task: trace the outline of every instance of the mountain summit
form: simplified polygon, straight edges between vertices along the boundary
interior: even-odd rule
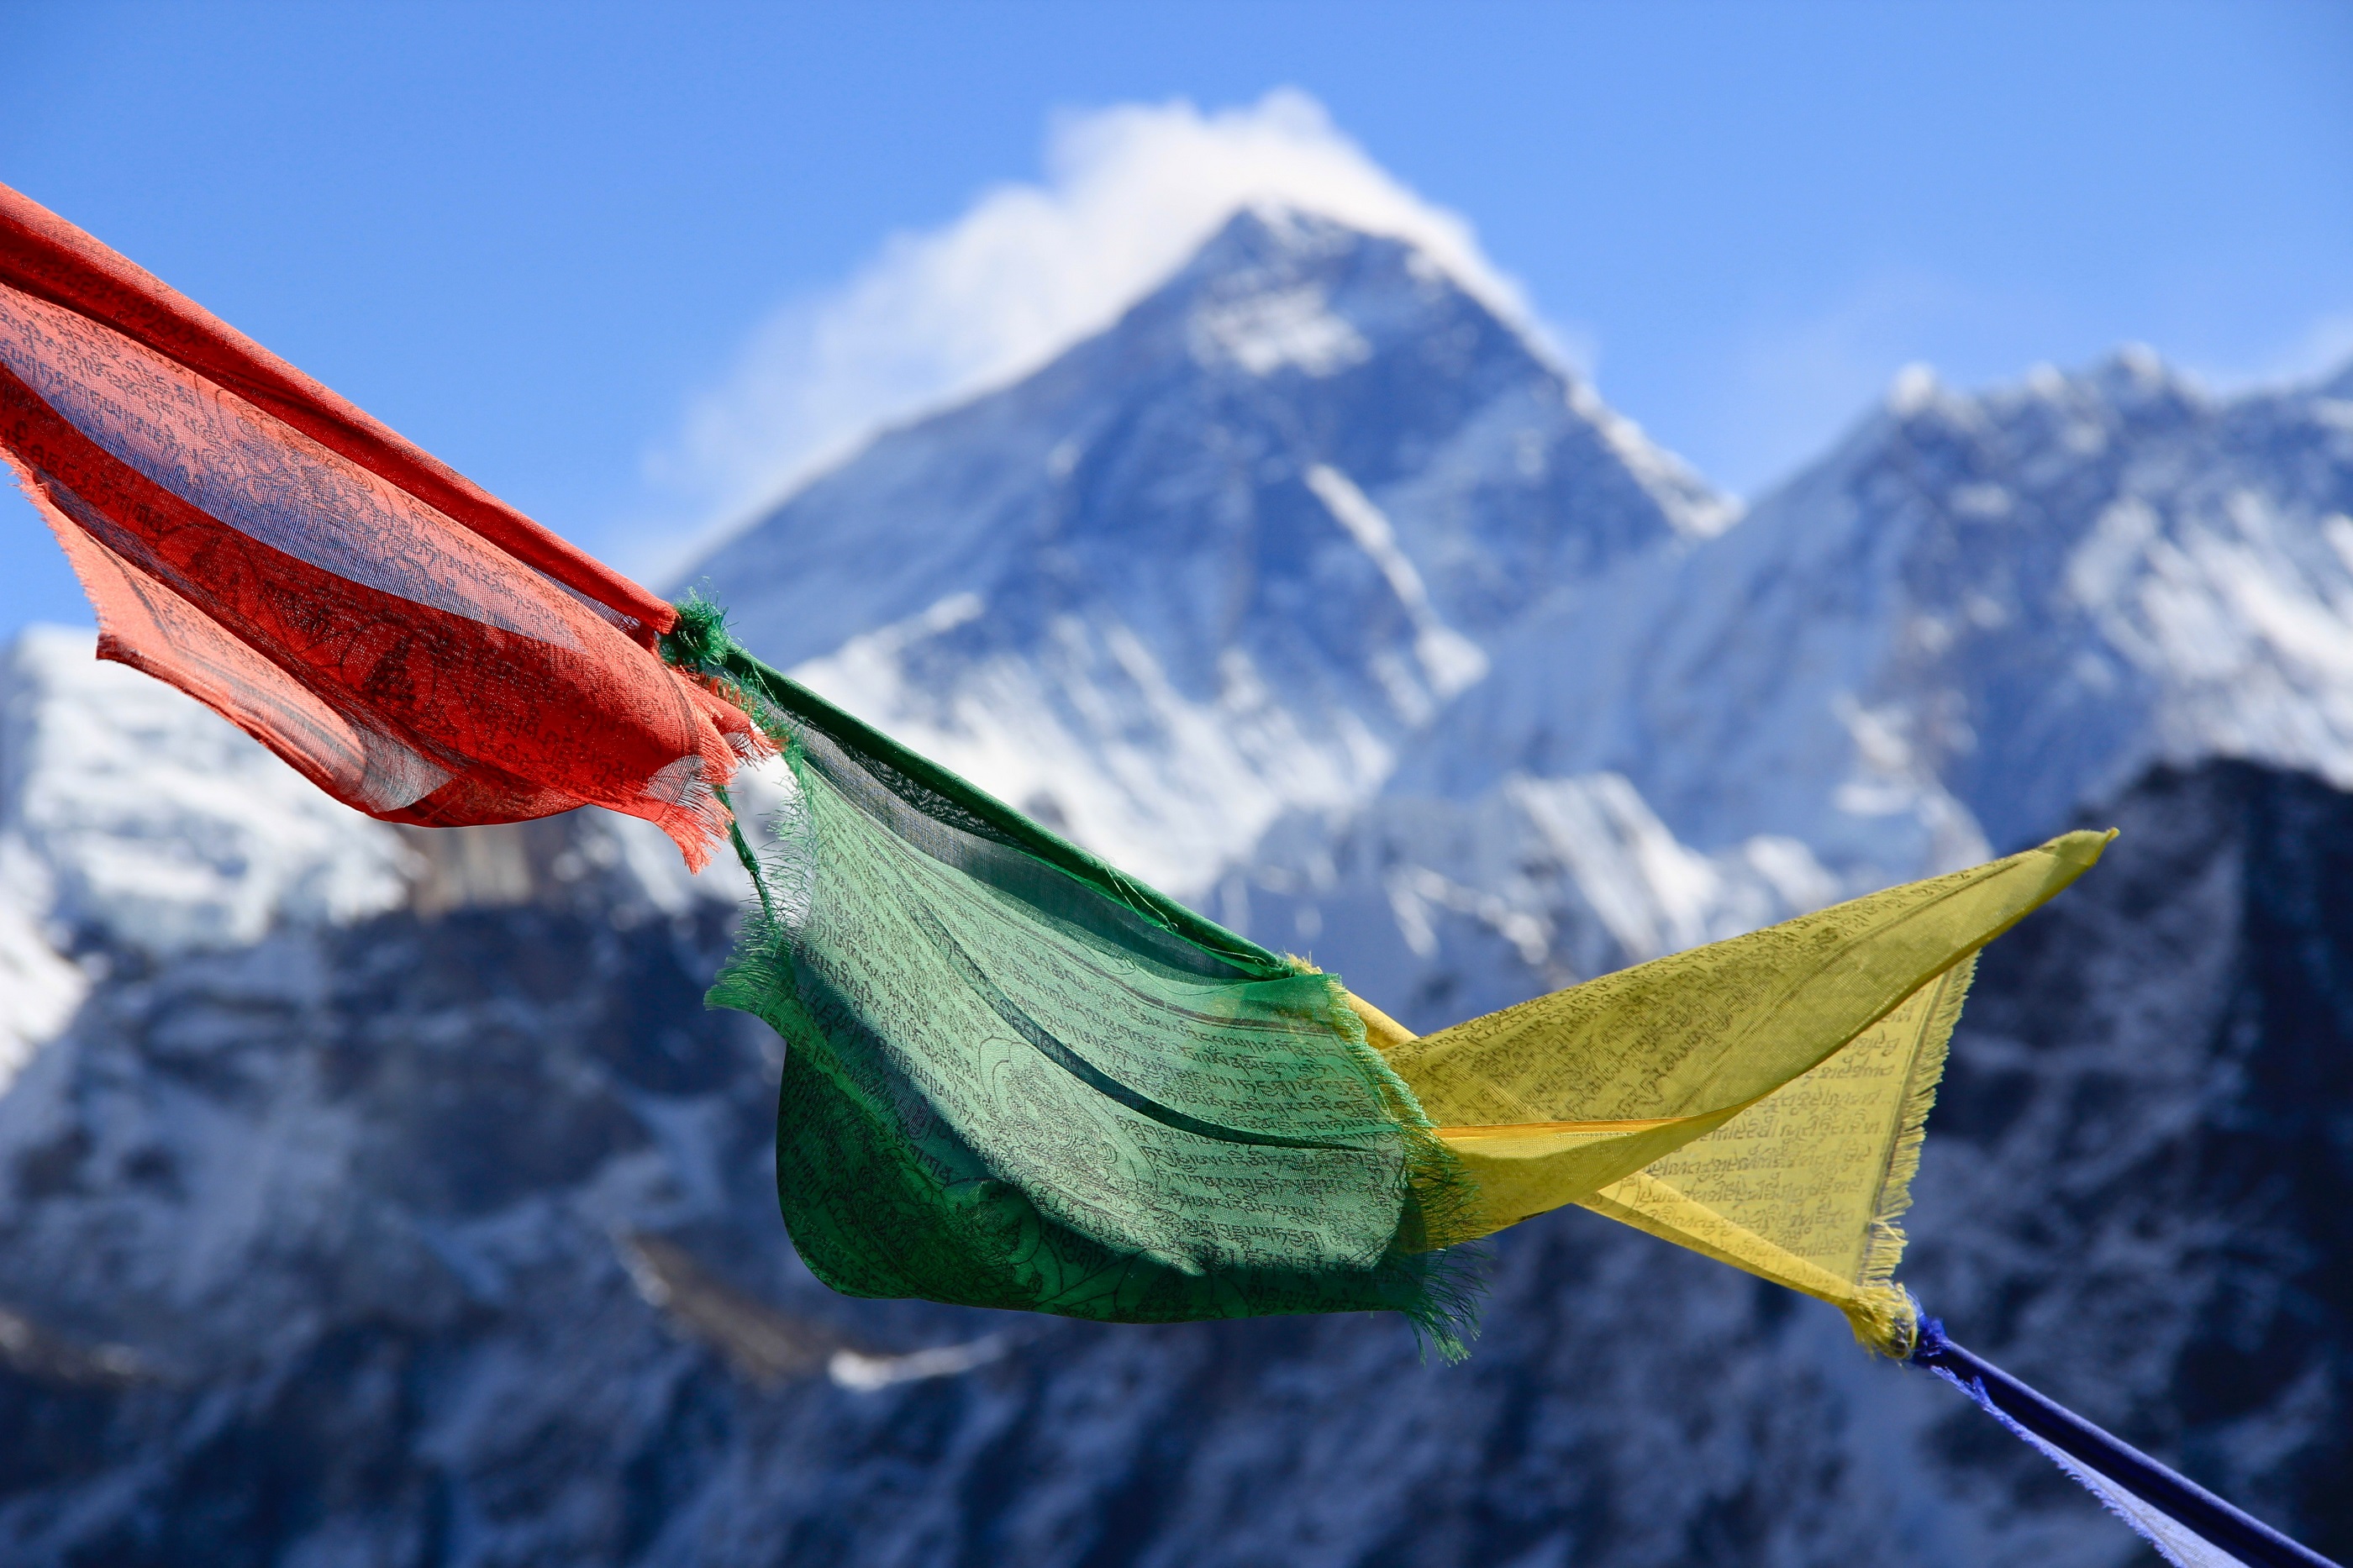
[[[1508,620],[1546,594],[1661,542],[1716,532],[1736,511],[1410,245],[1284,208],[1241,211],[1191,261],[1112,326],[1019,383],[881,437],[699,563],[749,645],[830,697],[1150,880],[1194,894],[1285,807],[1342,808],[1377,791],[1410,732],[1487,669],[1489,647]]]
[[[1759,503],[1739,527],[1694,551],[1643,560],[1522,617],[1493,679],[1451,711],[1393,783],[1392,793],[1472,799],[1519,775],[1622,772],[1680,839],[1713,851],[1762,832],[1795,836],[1859,888],[1946,869],[2048,834],[2081,802],[2110,795],[2153,763],[2226,754],[2309,771],[2353,785],[2353,409],[2343,383],[2215,398],[2137,347],[2073,375],[2043,366],[2016,386],[1965,395],[1910,371],[1839,448]]]

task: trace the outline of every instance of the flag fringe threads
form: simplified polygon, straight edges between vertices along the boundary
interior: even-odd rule
[[[1899,1128],[1869,1226],[1857,1301],[1842,1306],[1858,1342],[1898,1361],[1908,1358],[1918,1343],[1917,1303],[1894,1279],[1908,1242],[1900,1220],[1912,1205],[1911,1184],[1919,1169],[1928,1118],[1934,1108],[1954,1035],[1975,976],[1978,954],[1971,952],[1947,972],[1914,1061]]]

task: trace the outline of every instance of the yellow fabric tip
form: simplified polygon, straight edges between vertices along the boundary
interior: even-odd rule
[[[1898,1287],[1883,1286],[1868,1290],[1853,1301],[1840,1303],[1857,1342],[1869,1351],[1900,1361],[1908,1359],[1918,1344],[1918,1305],[1909,1293]]]
[[[2119,836],[2120,829],[2111,827],[2104,830],[2074,830],[2052,840],[2043,847],[2061,858],[2078,861],[2085,868],[2097,862],[2107,846]]]

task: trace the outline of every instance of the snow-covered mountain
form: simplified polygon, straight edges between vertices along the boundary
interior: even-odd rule
[[[1960,866],[2051,834],[2080,801],[2105,797],[2154,763],[2220,755],[2258,759],[2353,783],[2353,373],[2321,385],[2215,400],[2137,349],[2073,377],[2039,370],[2021,387],[1963,396],[1912,372],[1846,441],[1719,536],[1632,554],[1528,610],[1493,646],[1493,670],[1417,737],[1379,797],[1354,812],[1289,818],[1220,884],[1221,911],[1264,942],[1303,943],[1410,1026],[1425,1029],[1547,987],[1887,883]],[[1609,842],[1689,847],[1614,855]],[[1562,803],[1611,801],[1600,819]]]
[[[405,854],[396,833],[328,799],[260,747],[163,684],[123,667],[95,663],[91,636],[37,626],[0,654],[0,1093],[40,1043],[66,1026],[89,991],[88,968],[103,971],[113,950],[159,953],[248,945],[280,922],[358,919],[400,902]]]
[[[1912,371],[1837,451],[1765,500],[1739,527],[1693,549],[1655,552],[1589,584],[1572,585],[1514,627],[1489,680],[1457,702],[1398,772],[1392,794],[1472,799],[1514,776],[1621,773],[1678,836],[1712,851],[1762,833],[1792,835],[1854,882],[1873,885],[1951,866],[2045,834],[2079,802],[2112,792],[2156,761],[2216,754],[2257,758],[2353,784],[2353,373],[2323,385],[2216,400],[2136,349],[2077,376],[2039,370],[2021,387],[1966,396]]]
[[[1409,737],[1445,701],[1487,672],[1489,645],[1525,605],[1633,553],[1719,531],[1736,513],[1413,247],[1293,211],[1243,211],[1187,266],[1111,327],[1021,383],[885,436],[710,556],[689,577],[711,582],[749,647],[886,729],[1172,892],[1197,895],[1284,809],[1352,806],[1378,789]]]
[[[278,931],[342,927],[414,904],[428,913],[463,906],[527,901],[534,887],[613,872],[636,898],[671,913],[699,900],[732,904],[748,887],[732,863],[691,879],[667,838],[628,817],[586,813],[565,828],[412,830],[375,821],[326,796],[253,740],[170,687],[120,664],[98,662],[91,633],[36,626],[0,653],[0,1093],[35,1047],[66,1026],[96,976],[199,952],[243,952]],[[746,797],[756,811],[765,786],[754,780]]]
[[[1409,1027],[1421,1033],[1627,965],[1776,922],[1835,900],[1841,885],[1798,839],[1763,834],[1710,856],[1678,842],[1622,775],[1599,773],[1558,779],[1515,774],[1469,802],[1387,794],[1337,818],[1304,810],[1286,814],[1219,883],[1208,906],[1224,923],[1265,943],[1312,957]]]
[[[247,946],[278,924],[349,921],[396,906],[405,899],[406,856],[398,832],[335,803],[228,723],[208,721],[190,700],[163,683],[119,664],[97,662],[91,635],[36,626],[0,655],[0,886],[20,910],[54,927],[64,945],[94,941],[153,953]]]
[[[1911,379],[1838,450],[1742,520],[1409,247],[1291,213],[1248,213],[1111,330],[1026,381],[887,435],[705,563],[748,643],[872,719],[1262,940],[1310,954],[1422,1027],[2066,825],[2080,798],[2126,832],[2102,868],[1988,955],[1917,1183],[1910,1281],[1970,1342],[2340,1555],[2346,1553],[2353,1056],[2353,805],[2343,631],[2353,608],[2353,383],[2217,401],[2140,357],[1977,397]],[[1858,1355],[1835,1313],[1581,1212],[1546,1216],[1499,1237],[1486,1333],[1467,1367],[1425,1366],[1397,1323],[1349,1317],[1135,1331],[833,1297],[793,1260],[773,1206],[774,1037],[697,1005],[742,885],[724,864],[693,883],[645,825],[589,812],[507,829],[396,830],[344,812],[188,700],[45,632],[0,658],[0,1559],[12,1563],[1403,1564],[2126,1563],[2143,1549],[1947,1388]],[[2231,763],[2143,774],[2218,752],[2297,763],[2320,777]]]

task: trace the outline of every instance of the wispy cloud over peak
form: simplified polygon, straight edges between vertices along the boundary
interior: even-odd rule
[[[693,537],[672,542],[674,560],[847,452],[878,426],[1020,376],[1115,319],[1244,205],[1298,208],[1414,243],[1469,290],[1512,321],[1531,321],[1518,287],[1487,262],[1466,219],[1423,198],[1375,163],[1306,93],[1285,88],[1250,105],[1206,112],[1184,100],[1063,113],[1050,126],[1043,181],[995,185],[942,228],[893,236],[867,265],[837,288],[787,302],[755,331],[730,374],[691,406],[675,436],[649,458],[649,477],[702,521]]]

